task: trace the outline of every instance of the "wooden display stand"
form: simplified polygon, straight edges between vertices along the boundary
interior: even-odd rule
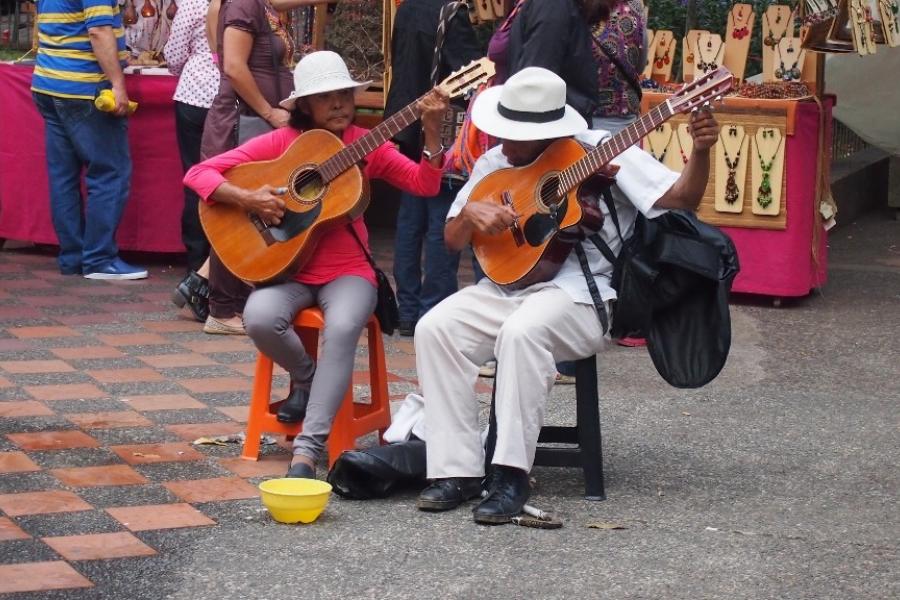
[[[745,72],[755,18],[753,5],[740,3],[734,5],[729,13],[725,38],[724,66],[728,68],[738,80],[743,80]]]
[[[698,38],[695,55],[695,78],[712,71],[723,65],[723,57],[725,53],[725,44],[720,35],[713,33],[701,33]]]
[[[688,82],[693,81],[695,74],[695,66],[697,63],[696,50],[699,39],[702,34],[708,34],[709,32],[705,30],[690,30],[682,41],[682,67],[683,81]]]
[[[879,10],[885,41],[888,46],[893,47],[900,46],[900,13],[895,13],[894,8],[896,5],[895,0],[878,0]]]
[[[785,166],[784,153],[785,138],[778,128],[758,128],[751,141],[753,147],[750,158],[752,167],[750,198],[752,212],[757,215],[768,216],[776,216],[780,214],[781,201],[785,183],[784,170]]]
[[[808,68],[807,51],[803,49],[799,39],[792,37],[786,37],[777,42],[775,58],[771,66],[772,71],[765,76],[771,76],[771,80],[796,81],[806,81],[808,77]]]
[[[739,214],[743,212],[745,195],[747,188],[747,166],[751,159],[748,149],[749,145],[749,139],[745,127],[732,122],[725,121],[725,115],[717,115],[722,130],[715,148],[716,156],[712,173],[714,188],[713,206],[715,211],[723,215],[732,214]]]
[[[656,45],[656,38],[654,30],[650,29],[647,29],[648,48],[647,49],[647,61],[642,73],[642,79],[651,79],[652,74]]]
[[[793,37],[793,12],[789,6],[783,5],[770,5],[763,16],[762,23],[763,44],[762,49],[762,71],[764,81],[774,81],[775,62],[777,51],[776,47],[783,38]]]

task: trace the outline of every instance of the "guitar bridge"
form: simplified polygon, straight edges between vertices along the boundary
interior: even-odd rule
[[[523,246],[525,243],[525,238],[520,225],[518,217],[515,217],[513,223],[510,227],[514,240],[517,246]],[[513,204],[511,195],[508,191],[504,191],[501,196],[502,198],[503,204],[515,210]]]
[[[277,241],[270,230],[269,226],[256,215],[248,212],[248,216],[250,220],[254,225],[268,246],[272,245]]]

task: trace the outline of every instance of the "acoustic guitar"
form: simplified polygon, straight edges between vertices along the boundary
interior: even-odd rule
[[[597,201],[599,192],[612,181],[595,173],[654,129],[675,115],[708,106],[732,88],[733,76],[726,68],[720,68],[687,85],[616,135],[589,151],[571,137],[554,141],[532,164],[522,167],[501,169],[485,177],[472,190],[469,201],[491,202],[512,207],[519,216],[509,229],[495,235],[476,232],[472,238],[474,254],[488,278],[505,288],[514,290],[551,279],[556,275],[575,244],[603,226],[603,216]]]
[[[273,226],[238,206],[222,203],[200,204],[200,219],[208,239],[225,266],[239,279],[254,283],[274,282],[288,278],[308,260],[321,236],[329,230],[349,223],[363,213],[369,202],[368,189],[358,163],[382,144],[420,118],[417,99],[346,147],[338,137],[326,130],[310,130],[303,133],[275,160],[249,162],[229,169],[224,175],[229,182],[246,189],[257,189],[265,184],[284,189],[285,212],[279,225]],[[439,86],[450,98],[463,95],[494,75],[493,63],[485,57],[465,66],[442,81]]]

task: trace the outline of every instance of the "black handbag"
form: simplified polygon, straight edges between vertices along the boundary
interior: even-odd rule
[[[374,313],[384,334],[391,336],[399,325],[399,310],[394,291],[386,274],[378,267],[351,225],[347,225],[348,229],[361,248],[367,260],[375,272],[377,284],[377,301]]]
[[[361,450],[347,451],[341,454],[329,472],[327,479],[336,493],[345,498],[358,500],[384,498],[404,487],[420,486],[426,479],[426,447],[424,441],[414,438],[404,442]]]

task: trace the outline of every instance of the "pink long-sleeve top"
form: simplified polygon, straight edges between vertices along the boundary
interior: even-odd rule
[[[192,189],[206,202],[215,202],[209,198],[226,179],[223,174],[232,167],[251,161],[270,160],[279,157],[302,132],[286,127],[252,139],[241,146],[197,164],[188,171],[184,178],[184,184]],[[337,227],[327,232],[321,237],[311,258],[294,277],[297,282],[313,285],[324,285],[340,276],[355,275],[364,278],[376,287],[374,273],[359,245],[346,227]],[[440,188],[442,170],[432,166],[423,158],[418,164],[405,156],[390,142],[386,142],[365,157],[364,176],[370,179],[382,179],[394,186],[417,196],[427,197],[436,195]],[[342,141],[348,145],[369,131],[352,125],[344,133]],[[360,216],[351,225],[368,250],[368,234],[363,220]]]

